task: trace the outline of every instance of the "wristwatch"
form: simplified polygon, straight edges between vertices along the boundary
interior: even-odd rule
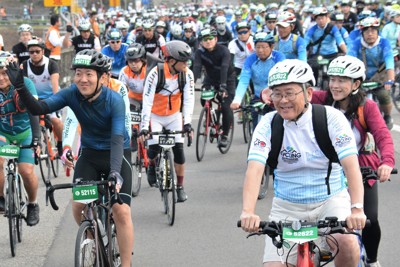
[[[355,203],[351,205],[351,209],[355,208],[356,209],[363,209],[363,203]]]

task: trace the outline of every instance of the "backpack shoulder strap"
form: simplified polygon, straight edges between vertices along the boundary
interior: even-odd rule
[[[284,130],[283,123],[283,118],[277,113],[276,113],[273,118],[271,124],[271,149],[268,156],[267,163],[271,168],[271,169],[275,169],[277,166],[279,153],[282,146]]]
[[[244,49],[240,44],[238,39],[235,39],[235,42],[237,46],[241,52],[244,52]]]
[[[360,105],[357,110],[358,118],[359,121],[364,130],[368,129],[367,128],[367,125],[365,121],[364,114],[364,105]]]
[[[158,79],[156,87],[156,93],[160,92],[163,88],[165,84],[165,78],[164,67],[164,63],[161,63],[161,62],[157,64],[158,70]]]

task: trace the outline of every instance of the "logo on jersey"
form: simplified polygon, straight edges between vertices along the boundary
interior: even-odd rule
[[[257,138],[256,139],[254,142],[254,146],[258,146],[259,147],[264,148],[266,147],[266,143],[263,141]]]
[[[282,157],[283,158],[281,159],[287,163],[291,164],[299,162],[298,161],[300,157],[301,159],[301,154],[294,149],[293,147],[289,146],[288,146],[282,150],[281,151],[280,153]]]
[[[346,134],[343,134],[341,135],[336,138],[335,145],[341,147],[347,145],[352,139],[351,137]]]
[[[270,76],[269,79],[269,83],[272,83],[276,81],[286,81],[288,76],[288,73],[287,72],[283,72],[281,73],[276,73]]]

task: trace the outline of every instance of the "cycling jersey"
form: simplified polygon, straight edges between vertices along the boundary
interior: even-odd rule
[[[278,51],[272,50],[270,57],[263,61],[259,59],[255,53],[246,58],[240,77],[239,83],[237,87],[235,97],[233,101],[235,103],[241,103],[251,79],[254,86],[254,96],[258,98],[262,90],[268,87],[268,79],[267,79],[269,72],[274,65],[278,62],[285,60],[285,55]]]
[[[284,54],[286,59],[297,59],[305,61],[307,61],[307,54],[306,45],[304,39],[300,36],[295,36],[294,34],[290,34],[285,40],[278,36],[277,35],[278,39],[276,42],[273,49],[279,51]]]
[[[128,96],[130,99],[134,99],[140,101],[142,101],[143,97],[143,92],[144,82],[146,75],[146,73],[147,69],[145,65],[142,68],[140,75],[137,75],[131,70],[129,66],[125,66],[120,72],[118,80],[122,82],[128,89]]]
[[[72,45],[74,46],[76,54],[77,53],[86,49],[96,49],[96,50],[101,48],[100,42],[98,38],[93,34],[91,33],[89,38],[86,40],[83,39],[81,35],[76,36],[71,39]]]
[[[151,113],[161,116],[168,116],[179,112],[182,104],[184,105],[182,111],[184,119],[184,124],[191,123],[192,119],[194,104],[194,80],[192,71],[187,68],[186,71],[186,84],[181,92],[178,85],[178,74],[172,75],[169,70],[168,64],[164,63],[165,86],[158,92],[156,92],[156,87],[158,79],[158,66],[154,67],[149,73],[146,79],[144,89],[142,115],[141,129],[148,129],[149,127]],[[183,94],[183,104],[182,102],[182,93]]]
[[[243,42],[236,38],[229,43],[228,48],[230,52],[230,53],[234,55],[234,66],[237,68],[242,69],[245,61],[247,57],[255,52],[254,45],[253,37],[249,35],[249,38],[246,43]]]
[[[227,28],[224,34],[220,34],[217,30],[217,43],[221,45],[223,45],[227,47],[230,41],[232,41],[232,34]]]
[[[333,54],[338,53],[338,46],[345,43],[340,32],[334,24],[329,34],[327,34],[320,44],[314,45],[312,48],[312,54],[316,54],[318,46],[320,45],[319,55],[329,55]],[[312,42],[316,42],[324,33],[325,28],[328,26],[328,22],[324,28],[320,28],[317,24],[310,28],[306,33],[304,38],[306,46]]]
[[[23,133],[31,129],[30,120],[28,112],[18,110],[17,106],[14,100],[15,89],[13,85],[10,85],[10,88],[7,94],[5,94],[0,90],[0,121],[1,119],[0,128],[0,132],[8,135],[13,136]],[[24,76],[24,82],[25,86],[30,93],[37,99],[37,95],[35,87],[32,81]]]
[[[106,45],[106,46],[102,48],[101,53],[113,59],[112,68],[111,72],[113,77],[118,77],[121,70],[126,64],[125,56],[125,52],[129,46],[125,44],[122,43],[120,49],[117,51],[113,51],[109,45]]]
[[[147,52],[159,58],[163,58],[163,51],[165,48],[166,42],[163,36],[158,34],[159,33],[154,33],[153,38],[149,39],[151,40],[145,38],[144,35],[142,35],[136,38],[136,43],[142,44],[145,48]]]
[[[389,40],[392,50],[393,54],[393,56],[397,56],[399,54],[398,52],[397,45],[398,37],[400,33],[400,25],[395,23],[396,22],[392,22],[390,23],[385,25],[382,30],[381,32],[381,36],[386,39]]]
[[[347,17],[345,13],[343,27],[349,32],[353,31],[358,20],[357,14],[353,12],[349,12],[348,16],[347,14]]]
[[[284,120],[284,133],[282,147],[279,154],[277,167],[274,172],[274,187],[275,197],[295,203],[309,204],[323,201],[340,192],[346,188],[345,183],[345,178],[342,167],[337,163],[332,163],[332,171],[329,178],[329,183],[331,191],[331,195],[327,194],[325,179],[329,161],[323,153],[316,141],[312,123],[312,107],[310,104],[307,110],[296,122]],[[346,118],[340,111],[326,105],[328,129],[329,136],[340,160],[348,156],[357,154],[357,148],[352,130]],[[258,124],[253,134],[251,146],[249,151],[248,160],[254,160],[266,164],[269,152],[271,148],[271,122],[276,112],[271,112],[266,114]]]
[[[365,48],[366,62],[367,62],[366,69],[367,69],[366,74],[366,79],[370,79],[377,71],[380,66],[384,63],[386,64],[386,70],[390,69],[394,69],[394,60],[392,50],[390,44],[388,40],[384,38],[378,37],[376,43],[372,46],[368,46],[365,42],[363,38],[360,38],[353,43],[351,48],[348,52],[348,56],[349,55],[356,57],[363,61],[363,57],[362,52],[364,46]]]
[[[11,52],[18,60],[18,61],[20,64],[26,60],[30,59],[30,57],[29,52],[27,47],[24,43],[20,42],[12,47]]]

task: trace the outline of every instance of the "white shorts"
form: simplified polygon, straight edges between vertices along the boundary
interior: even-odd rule
[[[178,112],[177,113],[167,116],[162,116],[156,115],[152,113],[151,115],[150,126],[151,131],[155,132],[162,131],[163,127],[169,130],[180,131],[182,130],[182,124],[183,122],[182,113]],[[151,140],[150,138],[148,141],[148,145],[151,145],[158,144],[158,135],[153,135]],[[175,137],[175,143],[183,143],[184,141],[184,137],[180,134],[176,134]]]
[[[303,204],[293,203],[274,197],[270,214],[269,221],[289,221],[298,220],[315,221],[323,219],[326,217],[336,217],[340,220],[345,220],[351,213],[351,203],[348,191],[346,189],[322,202],[307,204]],[[282,261],[286,262],[287,255],[290,249],[284,248],[283,255],[282,254],[282,248],[278,253],[277,248],[273,245],[272,240],[269,236],[266,235],[263,262]],[[288,264],[296,265],[297,257],[297,247],[294,247],[290,252],[288,260]],[[295,243],[289,242],[291,248]],[[325,240],[318,240],[321,244]]]

